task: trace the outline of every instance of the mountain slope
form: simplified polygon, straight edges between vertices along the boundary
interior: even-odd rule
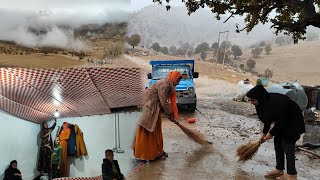
[[[213,14],[208,10],[200,10],[188,17],[185,7],[174,7],[168,12],[164,7],[159,5],[152,5],[144,8],[140,11],[131,14],[129,18],[128,33],[129,35],[137,33],[142,35],[142,45],[145,45],[147,41],[158,42],[162,45],[177,45],[179,41],[192,43],[195,45],[205,41],[210,43],[217,42],[219,31],[230,31],[229,36],[229,40],[234,44],[238,44],[242,46],[248,46],[260,40],[271,40],[275,38],[275,36],[270,29],[270,25],[258,25],[253,31],[248,34],[246,32],[236,33],[235,25],[239,24],[239,28],[244,27],[244,22],[242,18],[238,17],[229,19],[228,23],[223,23],[227,16],[222,17],[220,21],[216,20]],[[221,41],[226,39],[226,36],[221,35]]]

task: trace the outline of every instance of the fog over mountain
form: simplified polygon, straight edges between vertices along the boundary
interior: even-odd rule
[[[214,16],[209,9],[201,9],[189,16],[185,7],[172,7],[170,11],[167,11],[164,6],[158,5],[150,5],[139,11],[130,14],[129,20],[128,33],[129,35],[137,33],[142,36],[142,45],[145,45],[147,41],[157,42],[164,46],[177,45],[179,41],[186,42],[196,45],[203,42],[208,42],[210,45],[214,42],[218,42],[218,36],[220,31],[229,31],[229,40],[233,44],[237,44],[243,47],[247,47],[255,43],[263,40],[266,41],[273,41],[277,36],[273,33],[275,29],[270,29],[271,24],[266,24],[264,25],[260,24],[253,29],[249,34],[245,31],[238,33],[235,32],[237,23],[240,29],[245,27],[244,18],[240,17],[230,18],[226,23],[222,23],[227,19],[228,16],[223,16],[219,21],[214,18]],[[220,41],[226,40],[226,34],[221,34]]]
[[[59,0],[52,1],[46,0],[30,0],[26,1],[22,0],[0,0],[1,7],[0,8],[0,40],[13,41],[21,45],[30,47],[47,46],[53,46],[65,48],[83,49],[86,45],[82,40],[74,37],[74,29],[89,24],[101,25],[107,23],[124,22],[128,22],[128,14],[127,9],[130,4],[130,0],[90,0],[67,0],[69,1]]]

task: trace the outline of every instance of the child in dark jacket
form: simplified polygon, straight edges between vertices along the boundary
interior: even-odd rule
[[[102,170],[102,172],[103,180],[125,180],[125,178],[123,174],[121,173],[119,165],[117,160],[114,160],[114,155],[112,150],[109,149],[105,151],[105,159],[103,159]]]

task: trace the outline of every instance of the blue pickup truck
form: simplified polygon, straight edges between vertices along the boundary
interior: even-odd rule
[[[180,81],[179,85],[176,86],[177,98],[177,102],[178,106],[186,106],[190,112],[194,112],[196,109],[197,100],[196,93],[194,85],[194,78],[198,78],[199,74],[198,72],[194,72],[194,60],[159,60],[155,61],[153,60],[149,62],[152,67],[152,73],[148,73],[147,77],[152,80],[147,84],[146,88],[147,88],[158,80],[162,78],[167,77],[167,74],[171,71],[176,70],[180,72],[183,76],[182,80]]]

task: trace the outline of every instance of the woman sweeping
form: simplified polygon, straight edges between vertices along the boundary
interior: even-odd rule
[[[67,153],[68,153],[67,149],[68,147],[67,142],[70,136],[70,131],[69,126],[67,122],[64,122],[63,124],[63,128],[59,135],[60,141],[60,145],[62,149],[62,164],[60,172],[61,172],[61,177],[66,177],[67,175]]]
[[[42,128],[40,133],[41,139],[40,149],[39,153],[38,170],[38,171],[42,172],[49,173],[51,169],[51,154],[50,150],[45,146],[49,146],[52,148],[53,146],[51,134],[56,125],[56,120],[55,122],[49,129],[47,122],[43,122],[42,124]]]
[[[297,173],[295,165],[295,147],[296,141],[300,139],[300,135],[305,132],[305,126],[303,116],[300,107],[293,101],[289,97],[285,95],[273,93],[268,93],[262,85],[257,85],[246,94],[249,100],[255,107],[259,118],[264,124],[263,133],[260,139],[264,141],[274,138],[274,143],[276,163],[276,168],[265,175],[266,178],[275,178],[279,179],[292,180],[297,179]],[[285,163],[286,161],[287,174],[284,175]],[[274,123],[274,125],[271,129],[271,123]]]
[[[161,109],[164,111],[169,120],[173,120],[178,118],[178,109],[176,103],[176,95],[175,86],[178,85],[182,77],[181,73],[177,71],[171,71],[166,78],[161,79],[149,87],[146,91],[143,107],[143,113],[138,126],[136,133],[134,147],[134,155],[137,159],[146,160],[154,160],[158,159],[162,157],[167,157],[167,153],[163,151],[162,122],[161,115]]]

